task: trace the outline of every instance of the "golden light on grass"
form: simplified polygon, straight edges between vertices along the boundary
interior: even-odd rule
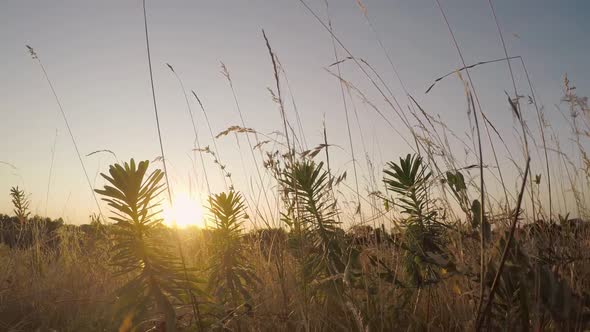
[[[164,215],[164,223],[169,226],[177,226],[181,228],[185,228],[190,226],[205,227],[204,220],[203,209],[199,200],[191,197],[187,193],[182,193],[175,196],[173,207],[168,206],[164,207],[163,213]]]

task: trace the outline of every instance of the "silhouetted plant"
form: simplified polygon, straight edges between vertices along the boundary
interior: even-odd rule
[[[309,159],[296,162],[285,170],[281,180],[287,195],[291,200],[293,216],[285,219],[296,237],[292,240],[307,242],[303,245],[313,249],[304,256],[306,260],[304,274],[311,279],[319,275],[328,276],[340,273],[344,270],[345,265],[342,261],[342,249],[338,238],[340,233],[339,223],[336,219],[337,212],[335,202],[331,197],[329,185],[329,173],[323,169],[323,163],[317,164]]]
[[[209,197],[210,211],[215,223],[211,245],[211,255],[209,261],[209,286],[214,296],[225,304],[231,304],[231,312],[235,312],[243,304],[247,309],[251,307],[252,298],[251,289],[260,282],[244,254],[245,249],[243,243],[242,224],[247,217],[242,197],[238,192],[230,191],[227,193],[223,192]]]
[[[337,219],[337,213],[336,202],[332,195],[329,174],[323,167],[323,162],[316,164],[313,160],[303,159],[287,165],[284,170],[280,179],[284,191],[283,198],[287,207],[287,212],[283,214],[283,219],[291,230],[289,237],[290,246],[295,257],[300,262],[301,284],[305,302],[314,302],[319,303],[325,308],[335,308],[340,307],[344,312],[349,311],[359,330],[365,330],[365,325],[360,311],[352,299],[352,294],[348,286],[351,286],[352,270],[348,268],[354,259],[351,254],[348,260],[345,256],[344,234]],[[342,323],[336,318],[330,323],[338,325]]]
[[[388,189],[401,196],[393,203],[401,208],[401,212],[407,216],[404,220],[405,232],[404,236],[407,248],[405,259],[405,269],[413,283],[418,286],[438,281],[438,274],[435,267],[446,261],[443,250],[443,227],[437,220],[437,213],[433,206],[433,202],[428,196],[428,185],[432,174],[424,165],[420,156],[408,154],[405,159],[401,157],[399,163],[389,162],[385,171],[384,181]]]
[[[12,199],[12,203],[14,207],[13,211],[21,224],[26,224],[27,219],[30,215],[29,206],[30,203],[26,196],[25,192],[17,186],[16,187],[12,187],[10,191],[10,195]]]
[[[105,185],[103,190],[96,190],[110,206],[114,215],[111,219],[117,222],[112,231],[114,243],[111,258],[112,264],[118,267],[117,275],[130,275],[130,279],[119,291],[118,301],[126,315],[137,316],[154,304],[165,315],[167,331],[176,331],[176,313],[171,299],[180,299],[180,290],[184,289],[181,267],[176,256],[172,254],[172,247],[166,239],[168,233],[160,217],[159,203],[155,201],[163,189],[162,179],[164,175],[161,170],[155,170],[146,176],[149,162],[144,160],[137,165],[132,158],[130,163],[110,165],[109,175],[100,173],[111,185]]]

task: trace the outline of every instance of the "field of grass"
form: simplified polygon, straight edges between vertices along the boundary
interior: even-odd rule
[[[434,82],[429,91],[443,80],[458,79],[463,83],[467,109],[466,136],[457,135],[446,126],[445,120],[430,114],[406,91],[408,105],[400,105],[378,71],[365,61],[352,55],[326,22],[315,16],[334,42],[335,61],[326,70],[337,79],[341,88],[352,163],[336,172],[330,164],[333,147],[324,128],[323,140],[307,149],[301,125],[296,108],[288,108],[286,75],[269,39],[264,35],[274,87],[269,88],[283,123],[278,135],[270,136],[246,126],[240,110],[241,124],[215,134],[207,122],[210,146],[202,145],[195,129],[194,151],[198,156],[209,193],[205,215],[207,227],[175,227],[163,222],[162,206],[172,199],[166,171],[165,152],[160,138],[161,157],[153,161],[132,160],[115,163],[102,171],[102,187],[91,188],[102,209],[78,226],[30,214],[28,194],[16,186],[9,192],[15,210],[9,215],[0,215],[0,331],[440,331],[487,330],[584,331],[590,329],[590,160],[587,154],[590,136],[590,110],[586,97],[578,96],[573,83],[565,75],[561,105],[570,128],[568,137],[556,135],[551,123],[547,122],[522,58],[505,53],[505,58],[473,64],[465,63],[451,26],[446,24],[463,66]],[[364,177],[356,167],[371,169],[375,163],[355,150],[350,127],[356,125],[346,96],[358,98],[395,129],[383,112],[393,112],[411,135],[400,136],[400,144],[407,145],[407,153]],[[527,80],[522,88],[514,82],[503,103],[513,119],[520,144],[508,146],[482,108],[469,71],[478,66],[523,67]],[[227,165],[223,164],[215,141],[229,135],[248,143],[240,146],[260,167],[246,171],[259,190],[235,186]],[[353,83],[341,77],[341,64],[356,66],[390,109],[382,110]],[[189,98],[196,98],[205,117],[207,113],[196,93],[187,91],[179,75],[169,66],[185,96],[188,112],[194,124]],[[207,173],[223,173],[225,192],[211,192]],[[52,90],[52,83],[34,49],[28,49],[42,69]],[[229,72],[222,66],[239,110],[239,104]],[[450,138],[459,140],[464,154],[451,149]],[[573,142],[574,152],[564,152],[560,145]],[[214,159],[215,168],[206,168],[204,160]],[[499,150],[509,154],[508,160],[499,160]]]

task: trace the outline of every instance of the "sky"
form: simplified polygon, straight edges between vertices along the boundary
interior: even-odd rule
[[[148,72],[141,0],[111,1],[61,0],[57,1],[2,0],[0,8],[0,213],[11,213],[9,187],[18,185],[29,193],[33,213],[64,218],[68,223],[87,223],[89,214],[98,211],[58,106],[38,64],[29,55],[24,45],[32,45],[42,62],[62,104],[93,187],[98,188],[104,183],[97,173],[106,172],[115,158],[107,153],[87,154],[104,149],[114,151],[118,160],[152,160],[160,155]],[[322,143],[322,124],[325,120],[329,141],[339,147],[332,149],[331,163],[337,172],[348,171],[351,185],[351,157],[339,81],[325,69],[335,60],[330,34],[316,21],[299,0],[146,1],[154,79],[162,136],[173,192],[189,192],[193,197],[206,195],[200,160],[192,151],[194,134],[180,85],[165,64],[170,63],[181,77],[187,91],[195,90],[204,102],[214,134],[232,125],[241,125],[232,94],[219,63],[227,65],[246,126],[267,134],[282,129],[280,113],[267,88],[274,87],[272,65],[261,32],[263,28],[284,69],[289,85],[282,79],[289,119],[295,124],[291,96],[297,107],[309,148]],[[386,55],[389,55],[405,88],[429,113],[440,116],[450,128],[462,135],[469,130],[463,85],[455,76],[442,81],[428,94],[423,93],[434,79],[459,67],[461,63],[435,0],[363,0],[374,33],[355,0],[330,0],[329,11],[335,34],[352,54],[371,63],[404,106],[409,103]],[[547,119],[560,136],[569,134],[564,118],[556,109],[563,91],[563,77],[566,72],[580,95],[590,95],[590,20],[590,2],[582,0],[495,0],[494,4],[510,56],[522,55]],[[468,64],[505,57],[487,0],[440,0]],[[368,105],[357,98],[347,106],[357,108],[358,122],[350,123],[357,160],[366,152],[378,167],[413,151]],[[517,145],[516,123],[507,105],[505,93],[513,90],[507,65],[501,62],[475,68],[471,72],[483,109],[511,147]],[[238,141],[231,135],[217,139],[221,159],[234,179],[236,188],[246,192],[257,179],[244,135]],[[379,107],[391,112],[352,61],[342,64],[342,76],[360,88]],[[191,97],[190,101],[201,145],[213,146],[203,115]],[[213,193],[225,190],[219,170],[206,155],[205,159]],[[528,95],[528,86],[520,63],[512,62],[519,90]],[[307,0],[311,8],[326,20],[326,0]],[[534,112],[527,106],[525,117],[535,133]],[[392,113],[387,114],[403,135],[409,135]],[[359,161],[359,178],[367,178],[367,167]],[[501,164],[511,167],[504,150]]]

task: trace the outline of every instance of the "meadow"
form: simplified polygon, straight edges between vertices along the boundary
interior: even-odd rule
[[[28,193],[16,186],[2,196],[11,200],[14,210],[0,217],[0,331],[444,331],[485,330],[584,331],[590,329],[590,160],[587,154],[590,136],[590,110],[587,97],[578,95],[572,77],[564,76],[561,104],[569,136],[557,135],[537,97],[523,58],[505,53],[505,58],[466,64],[450,24],[446,23],[462,66],[435,80],[425,93],[450,80],[458,80],[464,88],[465,134],[453,132],[446,123],[452,121],[423,108],[415,95],[406,91],[404,100],[397,100],[389,85],[369,62],[354,56],[327,23],[302,2],[333,41],[335,57],[324,73],[333,76],[341,89],[349,143],[347,147],[335,147],[323,126],[323,140],[307,146],[296,107],[288,88],[286,74],[269,38],[263,33],[269,64],[274,83],[269,92],[283,123],[273,136],[246,126],[240,112],[241,125],[233,125],[218,133],[213,131],[198,95],[186,87],[172,65],[167,66],[179,82],[193,126],[196,120],[188,99],[195,99],[208,124],[207,140],[194,131],[193,152],[202,170],[208,193],[202,217],[190,214],[190,202],[174,202],[167,175],[163,136],[159,133],[161,155],[153,160],[119,160],[101,171],[101,187],[90,186],[99,207],[87,221],[73,224],[32,214]],[[391,116],[410,133],[398,137],[408,152],[382,166],[354,148],[350,127],[358,124],[358,116],[345,101],[354,96],[395,131]],[[526,80],[520,85],[514,80],[502,103],[520,143],[510,146],[482,108],[469,72],[485,66],[524,70]],[[253,170],[223,163],[215,141],[230,138],[242,140],[241,150],[259,164]],[[385,101],[386,109],[370,99],[359,86],[340,75],[343,64],[357,68],[375,94]],[[335,169],[330,155],[336,148],[347,149],[353,162]],[[231,172],[246,172],[257,186],[241,187],[233,183]],[[212,192],[207,174],[223,174],[224,191]],[[34,61],[40,66],[59,105],[58,97],[35,49],[26,46]],[[230,75],[224,65],[222,71],[238,103]],[[145,19],[147,54],[151,74],[148,23]],[[199,227],[183,221],[187,218],[205,218]],[[69,127],[67,116],[59,104],[65,124]],[[154,107],[156,124],[159,132],[158,109]],[[360,175],[361,166],[372,171]],[[151,80],[154,104],[157,95]],[[575,149],[561,149],[566,143]]]

